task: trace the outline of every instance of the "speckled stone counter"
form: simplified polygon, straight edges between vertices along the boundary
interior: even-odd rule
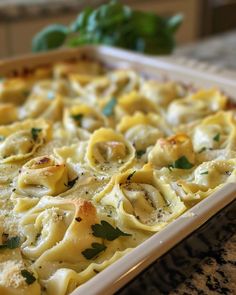
[[[208,295],[223,294],[230,295],[236,294],[236,200],[234,204],[224,210],[204,225],[203,229],[199,230],[157,261],[130,283],[117,293],[120,295],[127,295],[131,294],[140,295],[160,295],[164,294],[173,295]],[[176,49],[174,55],[179,58],[180,57],[195,59],[202,62],[207,62],[214,65],[236,71],[236,31],[235,31],[184,47]]]
[[[236,30],[227,33],[210,38],[208,38],[200,42],[194,43],[190,45],[182,47],[177,48],[174,53],[175,56],[182,56],[193,59],[193,58],[203,62],[205,62],[225,68],[236,71]]]

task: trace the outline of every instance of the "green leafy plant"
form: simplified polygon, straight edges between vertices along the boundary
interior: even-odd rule
[[[175,45],[174,35],[182,22],[183,18],[181,14],[168,18],[161,17],[151,12],[146,12],[133,10],[129,7],[115,1],[111,1],[110,3],[102,5],[97,9],[88,8],[84,9],[70,26],[59,25],[55,24],[47,27],[35,35],[32,42],[32,50],[35,52],[43,51],[57,48],[61,46],[74,47],[86,44],[102,44],[115,46],[150,54],[166,54],[171,53]]]

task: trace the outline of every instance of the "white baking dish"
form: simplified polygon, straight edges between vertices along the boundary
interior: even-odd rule
[[[206,222],[210,218],[219,211],[234,200],[236,195],[236,184],[227,184],[225,187],[202,201],[171,223],[164,229],[160,232],[155,234],[150,238],[126,255],[78,288],[72,293],[73,295],[108,294],[112,294],[129,281],[151,263],[165,253],[175,245]],[[215,86],[221,89],[233,99],[236,92],[236,83],[227,72],[227,76],[222,73],[214,73],[206,66],[202,69],[197,69],[196,64],[194,68],[173,62],[173,59],[163,58],[146,57],[142,55],[131,53],[123,50],[104,47],[96,47],[86,46],[78,49],[68,50],[61,50],[39,55],[33,55],[2,61],[0,61],[0,76],[20,74],[25,71],[44,64],[75,58],[87,57],[97,59],[109,67],[131,67],[144,74],[149,75],[155,78],[161,78],[166,76],[171,79],[186,83],[191,83],[195,86],[200,87],[210,87]]]

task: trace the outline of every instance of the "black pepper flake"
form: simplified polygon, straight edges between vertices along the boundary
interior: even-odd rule
[[[80,217],[76,217],[75,219],[77,222],[81,222],[82,220],[82,218]]]
[[[101,271],[99,271],[95,269],[92,270],[96,273],[96,274],[100,272]]]

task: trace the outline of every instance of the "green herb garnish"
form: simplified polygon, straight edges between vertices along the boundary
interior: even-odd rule
[[[6,140],[5,139],[5,137],[4,136],[0,136],[0,141]]]
[[[36,280],[36,279],[32,273],[24,269],[25,270],[21,270],[21,274],[25,279],[26,283],[29,285],[33,284]]]
[[[74,179],[70,181],[69,180],[67,184],[64,185],[71,188],[72,188],[78,179],[78,177],[74,178]]]
[[[188,161],[188,159],[184,156],[182,156],[178,159],[174,162],[175,163],[169,165],[168,168],[171,169],[169,168],[185,169],[191,169],[194,165]]]
[[[136,170],[135,170],[130,174],[128,175],[127,180],[130,181],[133,176],[136,172]]]
[[[19,247],[20,245],[20,237],[16,236],[11,238],[10,238],[6,240],[4,244],[0,245],[0,249],[8,248],[9,249],[14,249]]]
[[[200,175],[207,175],[208,173],[208,171],[203,171],[205,172],[200,173]]]
[[[95,224],[91,226],[93,233],[92,234],[97,237],[100,237],[109,241],[112,241],[121,236],[130,236],[132,235],[121,231],[118,227],[114,228],[111,224],[103,220],[102,219],[101,224]]]
[[[213,139],[214,141],[219,142],[220,140],[220,133],[219,133],[217,134],[213,137]]]
[[[36,141],[38,139],[39,133],[43,130],[40,128],[32,128],[31,130],[31,134],[34,141]]]
[[[81,252],[84,257],[89,260],[93,258],[99,254],[100,252],[105,251],[107,247],[105,245],[98,243],[92,243],[91,246],[92,248],[85,249],[85,250]]]
[[[83,117],[83,114],[78,114],[74,115],[71,115],[72,118],[80,124],[81,124],[81,121]]]
[[[111,116],[113,114],[115,105],[117,104],[117,100],[115,98],[111,98],[111,99],[105,106],[102,111],[102,113],[106,116]]]
[[[136,155],[139,159],[140,158],[144,155],[146,151],[144,150],[140,150],[136,151]]]

